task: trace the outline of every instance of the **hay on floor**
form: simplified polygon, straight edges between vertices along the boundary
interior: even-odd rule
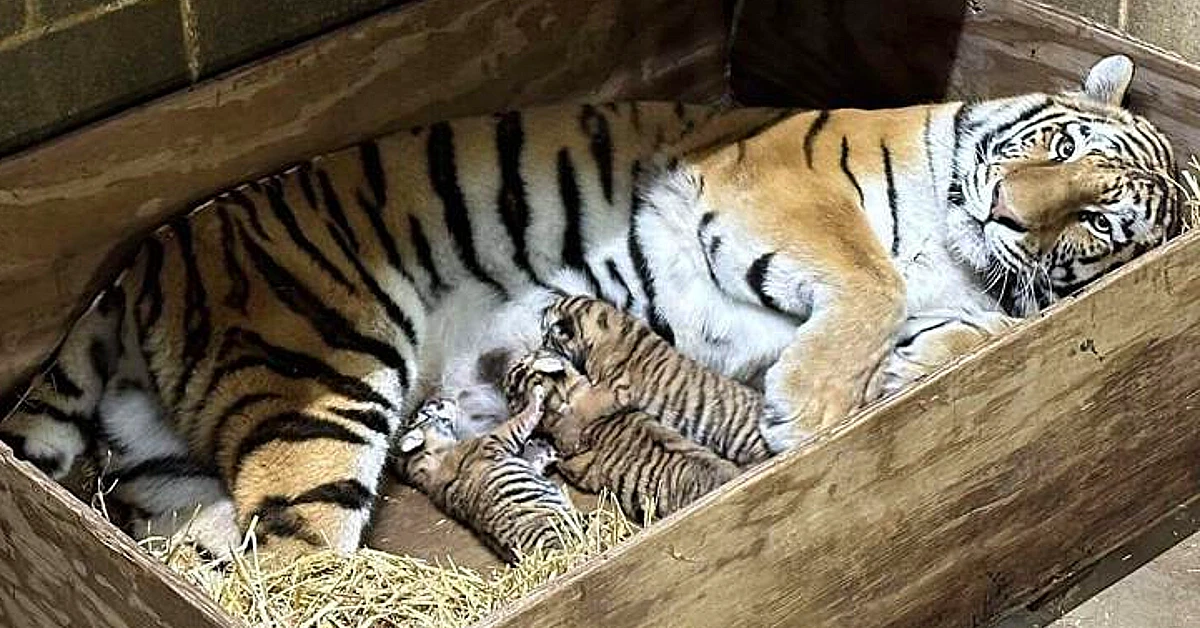
[[[577,515],[562,533],[565,550],[536,551],[522,558],[517,565],[491,569],[487,574],[454,564],[449,557],[442,564],[365,548],[349,556],[340,556],[331,551],[319,552],[276,570],[259,562],[252,535],[231,562],[221,565],[203,561],[191,547],[159,536],[142,541],[143,548],[214,598],[226,610],[255,628],[397,627],[452,628],[468,626],[528,594],[531,590],[621,543],[640,528],[623,515],[614,497],[603,495],[593,512]]]

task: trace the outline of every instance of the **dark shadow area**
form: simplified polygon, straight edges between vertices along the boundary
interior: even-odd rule
[[[965,15],[970,11],[969,0],[745,0],[732,49],[731,71],[732,93],[739,103],[747,105],[818,107],[889,107],[945,99]]]
[[[1200,496],[1173,510],[1153,526],[1123,544],[1037,600],[1017,610],[991,628],[1039,628],[1047,626],[1106,589],[1135,572],[1192,535],[1200,532]]]

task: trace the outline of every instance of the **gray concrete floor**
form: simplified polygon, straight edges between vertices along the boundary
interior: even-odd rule
[[[1178,509],[1152,530],[1113,553],[1085,575],[1056,596],[1034,608],[1022,609],[999,623],[993,628],[1200,628],[1200,501]]]

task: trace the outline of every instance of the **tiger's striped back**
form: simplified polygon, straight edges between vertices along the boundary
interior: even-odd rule
[[[741,465],[765,460],[771,454],[758,428],[763,412],[763,396],[755,390],[734,380],[724,377],[682,354],[642,322],[606,302],[586,296],[567,296],[558,300],[547,309],[543,322],[546,345],[565,356],[594,383],[617,392],[621,406],[642,410],[694,441]]]
[[[612,491],[626,514],[635,520],[667,517],[740,474],[739,467],[661,423],[653,416],[641,410],[619,407],[610,391],[594,386],[561,357],[543,351],[528,354],[513,365],[505,380],[505,393],[514,409],[528,408],[531,391],[538,387],[546,389],[546,409],[540,428],[549,434],[560,457],[556,467],[570,483],[588,492]]]
[[[429,497],[442,511],[470,528],[494,551],[506,561],[515,562],[522,555],[537,548],[550,549],[561,547],[563,537],[570,529],[570,516],[574,509],[563,490],[544,474],[546,464],[553,459],[553,451],[544,442],[528,437],[539,416],[540,405],[531,406],[530,411],[514,416],[487,434],[460,441],[455,440],[451,428],[458,409],[453,400],[433,399],[418,412],[422,444],[420,450],[411,454],[402,466],[407,480]]]

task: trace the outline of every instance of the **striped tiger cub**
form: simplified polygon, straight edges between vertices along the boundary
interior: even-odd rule
[[[10,398],[19,400],[0,431],[18,455],[61,479],[81,460],[111,452],[110,468],[121,470],[126,496],[151,521],[203,507],[217,520],[232,510],[237,521],[213,529],[215,539],[257,520],[263,552],[355,549],[371,516],[390,443],[448,365],[478,362],[441,330],[500,330],[496,312],[537,290],[592,294],[640,320],[682,354],[722,375],[744,382],[761,379],[764,392],[761,433],[772,451],[788,450],[857,408],[906,319],[933,311],[994,312],[1026,317],[1177,233],[1180,222],[1171,144],[1152,124],[1121,107],[1134,70],[1129,59],[1113,56],[1094,65],[1079,91],[869,111],[732,110],[664,103],[550,106],[429,124],[322,155],[218,195],[149,235],[66,335],[40,373]],[[754,460],[766,454],[747,440],[715,445]],[[682,428],[704,439],[704,425]],[[674,403],[692,404],[681,388]]]
[[[404,479],[430,498],[441,510],[470,528],[494,551],[506,561],[515,562],[522,555],[538,548],[550,549],[562,547],[562,534],[569,530],[569,517],[574,509],[568,497],[558,485],[545,476],[546,467],[557,459],[555,452],[545,441],[529,438],[543,414],[543,391],[530,388],[524,409],[485,434],[463,438],[454,428],[464,420],[455,400],[436,396],[419,407],[415,423],[398,442]]]
[[[505,378],[505,393],[514,412],[525,412],[532,404],[533,390],[546,389],[546,406],[539,429],[548,435],[559,457],[556,467],[566,480],[581,489],[595,493],[605,489],[613,492],[626,515],[637,521],[663,518],[710,492],[739,474],[739,467],[661,423],[652,415],[640,410],[623,406],[612,389],[591,383],[566,359],[552,352],[538,350],[516,361]]]
[[[680,353],[646,324],[609,303],[588,296],[566,296],[550,304],[544,312],[542,323],[544,346],[563,356],[596,387],[611,392],[618,407],[641,410],[691,440],[740,465],[745,465],[767,459],[771,452],[760,430],[760,419],[764,413],[763,395],[748,386],[723,376]]]

